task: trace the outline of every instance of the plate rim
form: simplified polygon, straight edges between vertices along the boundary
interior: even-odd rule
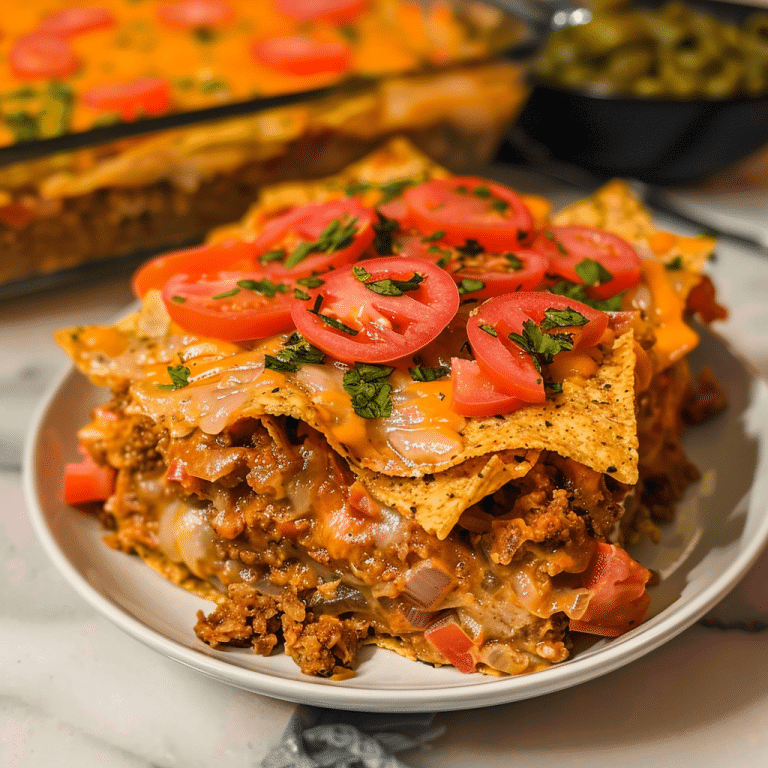
[[[768,542],[768,514],[764,515],[750,538],[730,563],[708,587],[679,607],[668,606],[645,625],[641,634],[630,633],[603,646],[598,653],[570,659],[566,662],[528,675],[500,678],[487,676],[482,682],[469,686],[401,690],[322,684],[312,678],[289,679],[240,666],[181,644],[148,625],[103,594],[89,582],[59,547],[48,524],[37,492],[38,443],[46,420],[59,393],[71,381],[83,375],[70,363],[55,376],[31,418],[24,445],[22,483],[27,509],[36,535],[48,557],[75,592],[99,613],[134,639],[177,662],[233,687],[290,702],[348,710],[378,712],[454,711],[503,704],[537,697],[575,686],[616,670],[651,652],[692,625],[734,588],[758,558]],[[711,336],[737,358],[749,377],[752,386],[768,387],[768,382],[719,334],[709,331]]]

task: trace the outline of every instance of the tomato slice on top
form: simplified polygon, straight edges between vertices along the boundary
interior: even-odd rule
[[[158,16],[163,22],[171,26],[187,29],[193,29],[201,27],[212,27],[221,25],[233,19],[233,12],[226,0],[177,0],[173,2],[168,2],[160,4],[157,10]]]
[[[117,112],[123,120],[133,120],[145,115],[156,115],[164,113],[170,109],[172,101],[171,87],[167,81],[158,77],[143,77],[132,81],[93,87],[82,94],[82,101],[94,109],[104,112]]]
[[[43,32],[60,35],[66,37],[97,29],[110,28],[116,24],[116,18],[110,9],[100,6],[76,6],[55,12],[44,18],[37,29]]]
[[[468,240],[475,240],[488,249],[513,249],[528,240],[534,226],[532,215],[519,195],[507,187],[485,179],[473,177],[455,177],[448,179],[432,180],[407,190],[405,196],[410,222],[427,235],[442,230],[446,242],[460,246]]]
[[[62,35],[45,32],[35,32],[18,39],[11,49],[9,56],[10,66],[16,76],[22,78],[64,78],[74,73],[79,68],[79,62],[73,50],[68,42]]]
[[[522,399],[500,392],[484,374],[476,361],[457,358],[451,358],[451,375],[453,383],[453,396],[452,407],[455,412],[463,416],[479,418],[507,413],[527,405]]]
[[[143,298],[150,289],[163,289],[169,279],[179,274],[183,274],[193,278],[216,274],[224,270],[234,271],[253,269],[254,244],[236,240],[231,240],[173,252],[153,258],[140,267],[134,275],[132,285],[134,292],[139,298]]]
[[[485,373],[498,390],[531,403],[544,403],[545,393],[541,362],[550,362],[552,357],[560,351],[578,351],[594,345],[599,341],[608,325],[607,314],[566,297],[540,292],[519,292],[493,298],[480,307],[467,323],[468,339],[481,370]],[[510,338],[511,333],[519,342]]]
[[[162,297],[171,318],[184,329],[194,334],[233,342],[263,338],[292,328],[291,301],[296,286],[293,281],[277,279],[263,271],[234,272],[222,271],[215,275],[193,278],[184,274],[178,274],[168,280],[163,288]]]
[[[296,327],[308,341],[337,359],[347,363],[376,363],[391,362],[414,353],[435,339],[458,311],[459,295],[454,282],[444,270],[427,261],[396,256],[370,259],[323,274],[323,284],[307,291],[308,299],[294,301],[292,313]]]
[[[633,246],[621,237],[605,230],[579,225],[551,226],[543,236],[549,239],[555,247],[552,251],[548,273],[560,276],[573,283],[587,285],[586,292],[591,299],[605,300],[637,284],[640,277],[640,258]]]
[[[292,19],[302,22],[318,20],[341,24],[353,22],[368,10],[371,4],[371,0],[275,0],[275,7],[281,12]]]
[[[321,272],[353,262],[369,247],[374,238],[373,224],[377,219],[375,211],[371,208],[364,206],[354,197],[311,205],[299,206],[267,222],[253,245],[256,261],[267,270],[275,274],[289,274],[297,277]]]
[[[327,73],[343,73],[351,68],[351,54],[348,46],[340,42],[324,42],[305,35],[296,35],[270,38],[254,43],[251,50],[254,57],[259,63],[278,71],[299,76],[306,76]]]
[[[542,283],[549,264],[548,257],[527,247],[501,252],[486,251],[476,240],[468,240],[463,245],[455,246],[442,239],[410,235],[402,239],[401,254],[416,256],[429,259],[449,272],[459,287],[460,293],[467,297],[483,299],[518,291],[531,291]]]

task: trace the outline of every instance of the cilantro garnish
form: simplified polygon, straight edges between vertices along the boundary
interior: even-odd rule
[[[175,366],[168,366],[167,369],[171,382],[170,384],[158,384],[158,388],[163,389],[174,390],[185,387],[189,384],[189,376],[191,372],[189,368],[183,365],[177,365]]]
[[[545,316],[540,325],[542,331],[547,331],[553,328],[562,327],[572,327],[586,325],[589,321],[586,317],[571,307],[568,307],[564,310],[558,310],[551,308],[545,310]]]
[[[556,354],[563,351],[569,351],[573,349],[573,339],[571,334],[554,334],[546,333],[531,319],[524,321],[522,334],[510,333],[508,338],[530,355],[537,370],[541,373],[541,363],[551,363]]]
[[[396,220],[388,218],[378,211],[377,214],[380,222],[372,224],[375,235],[373,246],[379,255],[388,255],[394,252],[392,233],[397,230],[399,225]]]
[[[523,269],[525,265],[516,254],[509,252],[502,254],[507,261],[510,268],[514,271],[519,271]]]
[[[469,257],[475,256],[483,253],[486,251],[483,247],[477,240],[471,239],[467,239],[463,245],[456,247],[456,251],[460,256]]]
[[[235,287],[229,290],[212,296],[211,298],[214,300],[219,300],[231,297],[236,295],[240,292],[240,288]]]
[[[380,184],[379,187],[382,193],[382,197],[379,201],[378,205],[383,205],[401,196],[406,189],[417,184],[416,180],[412,178],[401,178]]]
[[[275,283],[265,278],[257,281],[252,279],[245,279],[237,281],[237,286],[243,289],[253,291],[261,294],[270,298],[275,296],[278,293],[287,293],[290,287],[284,283]]]
[[[364,282],[371,278],[371,274],[363,267],[356,264],[353,268],[353,273],[356,279],[361,282]]]
[[[171,301],[178,304],[182,304],[186,303],[187,299],[186,297],[178,295],[174,295],[172,296],[171,297]]]
[[[353,243],[357,230],[358,219],[356,217],[346,222],[338,218],[332,220],[323,230],[316,241],[300,243],[287,258],[283,264],[287,267],[293,267],[305,259],[310,253],[317,252],[330,254],[348,247]]]
[[[422,242],[426,243],[430,242],[434,242],[443,239],[446,235],[446,231],[440,230],[422,238]]]
[[[276,371],[286,373],[296,372],[305,364],[322,364],[324,360],[324,353],[309,343],[298,332],[294,332],[285,342],[283,348],[275,356],[265,355],[265,368]]]
[[[666,269],[671,270],[682,270],[684,267],[682,256],[678,255],[669,262],[665,264]]]
[[[267,263],[275,261],[282,261],[286,255],[286,251],[283,249],[274,249],[276,250],[271,250],[259,256],[259,261],[263,263]]]
[[[322,286],[325,282],[317,276],[310,276],[308,277],[303,277],[296,280],[296,283],[305,287],[310,288],[316,288]]]
[[[482,280],[469,278],[463,278],[458,286],[459,295],[475,292],[485,288],[485,284]]]
[[[345,391],[350,396],[354,412],[365,419],[384,418],[391,416],[393,406],[391,396],[392,386],[387,380],[395,368],[391,367],[361,363],[356,363],[354,367],[345,373],[343,377],[343,387]]]
[[[565,296],[585,304],[595,309],[603,311],[620,311],[622,307],[622,292],[606,300],[592,299],[586,293],[585,286],[562,280],[549,287],[548,291],[554,294]]]
[[[419,382],[431,382],[447,376],[451,370],[449,366],[441,365],[431,367],[420,365],[416,367],[409,368],[409,372],[413,380]]]
[[[494,327],[489,324],[479,324],[479,328],[486,333],[494,337],[498,337],[497,331]]]
[[[294,292],[294,297],[299,300],[308,300],[311,298],[309,294],[301,289],[295,287]]]
[[[359,331],[354,329],[335,318],[318,313],[316,313],[318,318],[327,325],[335,329],[343,332],[349,335],[355,336],[358,335]]]
[[[600,262],[588,258],[579,262],[574,268],[579,277],[583,280],[584,284],[590,286],[601,285],[610,282],[613,278],[613,274],[604,267]]]
[[[367,289],[377,294],[385,296],[402,296],[405,292],[410,291],[417,290],[420,284],[426,278],[422,275],[415,272],[412,277],[407,280],[402,280],[386,278],[372,282],[365,282],[364,284]]]

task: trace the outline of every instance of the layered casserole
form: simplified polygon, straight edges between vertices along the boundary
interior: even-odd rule
[[[684,419],[700,421],[726,404],[712,377],[693,384],[685,357],[699,340],[685,320],[694,313],[708,321],[724,315],[701,268],[714,245],[709,238],[686,238],[658,230],[626,185],[617,181],[552,216],[548,202],[478,177],[452,176],[398,140],[339,174],[311,184],[288,184],[266,190],[240,225],[217,232],[206,246],[157,258],[141,268],[133,280],[142,308],[113,326],[63,329],[59,341],[83,373],[112,393],[78,434],[84,460],[67,467],[65,500],[97,509],[110,546],[140,556],[165,577],[217,604],[194,625],[199,640],[217,648],[248,647],[265,656],[283,649],[305,674],[341,678],[353,673],[359,645],[373,643],[422,662],[493,674],[529,673],[568,659],[575,632],[615,637],[639,626],[647,616],[653,577],[624,547],[668,518],[696,473],[680,443]]]

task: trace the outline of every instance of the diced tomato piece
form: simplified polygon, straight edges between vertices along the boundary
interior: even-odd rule
[[[254,43],[251,50],[254,57],[260,64],[279,71],[299,76],[306,76],[327,73],[343,73],[351,68],[351,54],[348,46],[340,42],[322,42],[306,35],[296,35],[266,39]]]
[[[9,59],[11,68],[16,76],[22,78],[64,78],[74,73],[79,68],[79,62],[73,50],[66,39],[60,35],[43,32],[36,32],[17,39],[10,52]]]
[[[65,467],[63,500],[66,504],[75,506],[91,502],[106,500],[113,493],[115,484],[115,470],[110,467],[98,466],[88,453],[81,450],[84,459],[78,463],[68,463]]]
[[[171,88],[167,81],[158,77],[144,77],[128,82],[94,87],[84,92],[82,96],[83,103],[101,112],[118,113],[123,120],[134,120],[145,115],[157,115],[165,113],[170,109],[172,102]]]
[[[424,631],[425,639],[432,645],[459,671],[466,674],[476,672],[476,662],[472,652],[476,647],[474,642],[461,628],[453,615],[449,615],[440,619],[431,625]]]
[[[451,374],[453,382],[453,398],[452,407],[455,412],[463,416],[479,418],[507,413],[527,405],[523,400],[499,391],[482,371],[476,361],[452,358],[451,363]]]
[[[230,21],[234,16],[231,6],[224,0],[177,0],[173,2],[166,2],[159,5],[157,11],[158,17],[167,25],[184,29],[194,29],[202,27],[215,27],[220,26]]]
[[[650,601],[646,586],[652,574],[630,557],[626,551],[612,544],[601,542],[597,546],[595,558],[583,576],[584,587],[592,593],[587,609],[580,619],[570,619],[570,630],[610,637],[616,637],[641,624],[645,619]]]
[[[368,10],[371,4],[370,0],[275,0],[275,5],[278,10],[287,16],[297,21],[304,22],[320,20],[333,23],[342,24],[353,22]]]
[[[68,37],[93,30],[113,27],[116,23],[116,18],[110,9],[100,6],[76,6],[55,12],[43,19],[38,28],[42,32]]]

